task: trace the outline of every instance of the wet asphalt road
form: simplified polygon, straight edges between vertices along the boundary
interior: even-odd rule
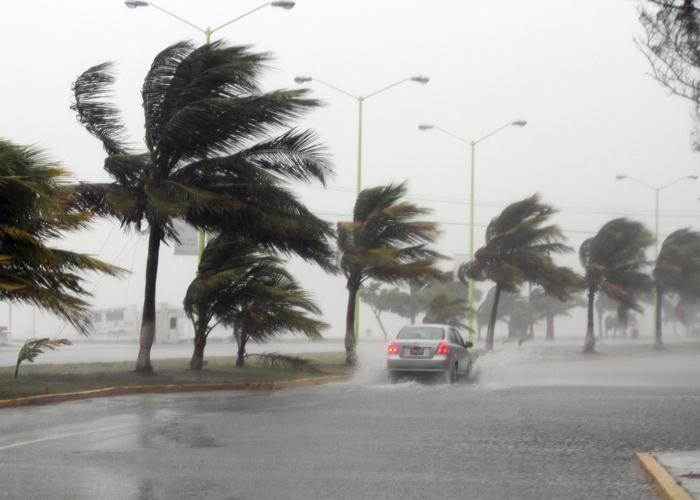
[[[478,380],[453,386],[408,382],[392,386],[385,382],[378,364],[355,382],[269,392],[228,392],[127,396],[0,410],[0,498],[103,499],[360,499],[466,498],[533,499],[654,499],[658,498],[634,462],[635,451],[700,450],[700,356],[661,356],[559,363],[519,363],[506,357],[481,367]],[[617,376],[607,384],[585,385],[585,379],[607,367]],[[654,384],[642,376],[650,371],[667,374]],[[514,383],[513,371],[524,373]]]

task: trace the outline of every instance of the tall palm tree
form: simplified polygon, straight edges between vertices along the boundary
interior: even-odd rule
[[[566,239],[556,225],[542,226],[555,211],[551,206],[541,203],[538,194],[515,203],[505,208],[499,216],[491,220],[486,230],[486,244],[476,252],[472,261],[461,265],[458,276],[464,283],[470,278],[481,281],[489,279],[496,283],[493,303],[487,331],[485,348],[487,351],[493,349],[493,338],[499,300],[502,291],[515,293],[525,281],[539,285],[550,295],[562,301],[567,300],[578,286],[579,278],[571,269],[554,265],[551,254],[567,252],[571,249],[560,242]]]
[[[73,186],[68,184],[70,174],[56,163],[50,161],[41,149],[16,145],[0,138],[0,299],[16,303],[32,304],[59,316],[85,335],[91,330],[91,316],[85,298],[91,295],[84,287],[81,272],[100,272],[115,276],[122,274],[121,269],[83,254],[47,246],[47,241],[63,238],[64,234],[87,228],[94,213],[79,210]]]
[[[662,333],[662,315],[664,295],[670,293],[678,295],[681,300],[688,302],[696,302],[700,297],[700,233],[686,228],[671,233],[664,241],[660,250],[653,273],[657,304],[655,322],[655,348],[663,348]]]
[[[137,153],[127,144],[125,131],[117,110],[107,100],[113,80],[110,63],[90,68],[74,82],[74,109],[89,132],[101,140],[108,155],[103,168],[115,179],[112,183],[84,185],[81,190],[85,205],[97,207],[101,214],[115,218],[125,227],[149,232],[145,292],[137,372],[151,372],[150,352],[155,330],[155,293],[160,242],[178,241],[173,222],[179,219],[206,231],[243,235],[256,243],[317,262],[327,270],[333,269],[330,259],[333,253],[327,239],[333,235],[332,227],[315,216],[283,186],[283,179],[324,182],[331,171],[330,163],[310,131],[288,130],[274,137],[270,134],[319,105],[317,101],[305,98],[306,90],[262,92],[258,83],[268,55],[251,52],[247,46],[229,47],[218,41],[195,49],[190,43],[180,42],[167,48],[156,57],[146,77],[142,91],[145,120],[146,153]]]
[[[595,344],[594,327],[594,301],[599,289],[618,304],[618,316],[623,323],[630,308],[640,312],[642,309],[634,296],[651,288],[651,279],[643,270],[648,264],[645,258],[645,251],[653,242],[653,236],[641,223],[622,218],[618,218],[606,223],[595,236],[584,241],[579,249],[579,258],[585,273],[583,283],[587,292],[588,305],[587,326],[584,348],[584,352],[593,352]]]
[[[356,363],[354,324],[357,292],[364,281],[371,279],[391,284],[416,283],[428,278],[447,279],[448,275],[437,268],[436,264],[444,256],[426,247],[427,243],[434,242],[438,235],[437,223],[415,220],[415,218],[429,214],[429,210],[401,200],[408,190],[403,183],[366,189],[360,193],[355,203],[353,222],[338,222],[338,246],[342,254],[340,266],[347,280],[348,299],[345,342],[347,365],[352,366]]]
[[[509,322],[510,317],[520,308],[524,305],[524,298],[515,293],[507,293],[500,293],[497,311],[496,321],[500,321]],[[492,286],[487,293],[485,297],[476,310],[477,330],[479,341],[481,338],[481,331],[484,325],[488,327],[492,309],[493,309],[496,286]]]

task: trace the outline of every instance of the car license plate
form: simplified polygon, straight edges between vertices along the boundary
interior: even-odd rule
[[[423,347],[411,347],[410,352],[411,355],[423,355]]]

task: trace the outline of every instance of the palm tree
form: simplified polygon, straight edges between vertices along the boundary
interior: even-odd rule
[[[195,326],[194,350],[190,365],[193,370],[202,370],[204,350],[209,333],[218,324],[232,327],[239,346],[237,366],[244,366],[245,346],[249,339],[260,342],[287,332],[302,333],[314,340],[319,340],[326,323],[305,316],[304,311],[320,315],[320,310],[281,265],[281,260],[259,245],[239,237],[223,234],[210,241],[203,253],[196,277],[188,288],[184,301],[185,310]]]
[[[509,322],[509,318],[523,305],[524,299],[516,293],[500,293],[497,311],[496,321],[500,321]],[[484,325],[488,326],[494,303],[494,299],[496,290],[496,286],[492,286],[487,293],[487,295],[476,310],[477,330],[479,341],[481,338],[481,331]]]
[[[471,309],[469,305],[469,301],[467,296],[459,296],[444,294],[440,294],[433,299],[423,320],[423,323],[440,324],[447,324],[455,327],[470,328],[465,322],[469,317],[471,313]]]
[[[642,271],[649,264],[645,259],[645,249],[654,242],[653,236],[641,223],[622,218],[618,218],[606,223],[595,236],[584,241],[580,247],[579,258],[585,272],[584,281],[588,302],[587,327],[584,348],[584,352],[593,352],[595,344],[594,329],[594,302],[596,293],[601,290],[618,304],[618,317],[623,323],[626,319],[627,312],[631,309],[641,312],[642,308],[636,301],[635,294],[649,290],[651,286],[651,278]]]
[[[331,172],[330,163],[311,132],[288,130],[275,137],[269,135],[319,105],[317,101],[304,98],[307,90],[261,92],[258,82],[269,56],[252,52],[245,46],[226,47],[221,41],[194,48],[190,43],[181,42],[167,48],[156,57],[146,77],[142,91],[146,134],[146,153],[136,153],[127,143],[124,129],[117,110],[107,102],[113,80],[110,63],[92,67],[80,76],[74,84],[74,109],[89,132],[101,140],[108,155],[104,167],[115,181],[108,184],[88,184],[81,188],[85,206],[94,206],[103,215],[116,218],[123,226],[149,232],[144,302],[137,372],[151,372],[150,352],[155,330],[155,293],[160,242],[178,241],[173,222],[179,219],[199,229],[245,236],[255,242],[287,254],[293,253],[331,270],[332,249],[326,240],[334,234],[331,226],[315,216],[283,186],[283,179],[324,182]]]
[[[657,302],[655,322],[655,348],[663,348],[662,333],[662,314],[664,294],[670,293],[678,295],[681,300],[688,302],[696,302],[700,297],[700,234],[687,228],[678,230],[670,234],[664,241],[656,261],[656,265],[652,273],[656,290],[656,298]]]
[[[91,317],[87,303],[83,298],[91,295],[83,286],[84,280],[78,273],[99,272],[114,276],[121,275],[124,270],[83,254],[47,246],[47,241],[63,238],[65,233],[85,229],[94,216],[91,212],[78,210],[74,187],[67,184],[70,174],[56,163],[50,161],[41,149],[16,145],[0,138],[0,298],[11,302],[32,304],[59,316],[87,336],[91,328]]]
[[[524,282],[529,282],[539,285],[550,295],[562,301],[567,300],[578,285],[579,277],[569,268],[555,266],[550,254],[567,252],[571,249],[560,242],[565,239],[558,227],[553,225],[542,227],[543,223],[556,212],[551,206],[541,203],[538,194],[518,202],[514,203],[505,208],[501,214],[490,222],[486,231],[486,244],[476,252],[472,261],[462,265],[459,270],[459,277],[464,283],[470,278],[482,281],[488,278],[496,283],[493,305],[487,331],[485,349],[489,352],[493,347],[494,330],[501,291],[516,293]]]
[[[537,313],[546,320],[546,340],[554,340],[554,318],[562,316],[570,317],[572,309],[586,306],[585,300],[577,293],[571,296],[569,300],[565,301],[556,300],[550,296],[541,288],[534,288],[530,294],[529,302]]]
[[[356,200],[352,222],[338,222],[338,246],[342,254],[340,266],[347,280],[348,298],[345,342],[347,366],[356,365],[354,326],[357,291],[368,278],[391,284],[416,283],[428,278],[447,279],[447,274],[437,269],[436,264],[444,256],[427,248],[425,244],[434,242],[438,235],[437,223],[413,220],[417,217],[429,214],[429,210],[401,200],[408,190],[404,183],[362,190]]]

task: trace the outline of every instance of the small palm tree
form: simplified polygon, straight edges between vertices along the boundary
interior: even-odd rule
[[[472,261],[462,265],[459,270],[459,277],[464,283],[470,278],[482,281],[488,278],[496,283],[492,308],[487,331],[485,347],[487,351],[493,348],[494,330],[501,291],[516,293],[524,282],[529,282],[539,285],[550,295],[562,301],[567,300],[577,287],[580,279],[570,268],[555,266],[550,254],[567,252],[571,249],[560,242],[566,239],[556,225],[542,226],[555,211],[551,206],[541,203],[538,194],[504,208],[501,214],[490,222],[486,231],[486,244],[476,252]]]
[[[37,148],[18,146],[0,138],[0,299],[12,302],[33,304],[62,318],[84,334],[88,334],[91,328],[91,317],[87,303],[83,298],[91,295],[83,286],[84,280],[79,273],[98,272],[116,276],[122,274],[123,270],[83,254],[47,246],[47,241],[62,238],[64,234],[86,228],[94,214],[79,210],[73,186],[66,184],[70,174],[55,163],[49,161],[43,152]]]
[[[416,221],[415,218],[429,214],[429,210],[401,200],[408,188],[403,184],[364,189],[357,198],[352,222],[339,222],[338,227],[338,246],[342,254],[340,266],[347,280],[348,299],[345,342],[347,365],[354,366],[356,361],[354,326],[357,294],[363,282],[369,279],[392,284],[415,283],[431,278],[446,279],[448,275],[436,267],[437,261],[445,257],[427,248],[425,244],[434,242],[439,233],[435,222]]]
[[[148,231],[149,238],[140,344],[136,372],[151,372],[150,352],[155,332],[156,281],[160,242],[178,241],[173,222],[179,219],[199,229],[241,235],[256,243],[313,261],[331,271],[333,251],[326,239],[334,235],[331,226],[314,215],[283,185],[283,179],[324,182],[331,171],[330,163],[310,131],[285,130],[289,123],[320,104],[306,97],[307,90],[262,92],[258,83],[269,55],[253,53],[245,46],[228,47],[219,41],[195,49],[190,43],[181,42],[168,47],[156,57],[146,77],[142,91],[145,120],[146,153],[134,151],[129,144],[117,110],[107,100],[113,80],[111,63],[89,68],[74,84],[74,109],[85,128],[101,141],[108,156],[103,167],[115,181],[107,184],[85,184],[81,191],[86,206],[94,206],[103,215],[116,218],[124,227]]]
[[[546,340],[554,340],[554,319],[557,317],[571,317],[571,310],[580,307],[584,307],[586,303],[579,293],[572,295],[569,300],[565,301],[556,300],[550,296],[541,288],[534,288],[530,294],[529,302],[533,308],[540,316],[546,320]]]
[[[509,322],[510,317],[524,304],[524,299],[517,294],[505,292],[500,294],[496,320],[497,321]],[[487,293],[483,301],[481,302],[476,311],[477,330],[479,341],[481,338],[481,331],[484,326],[488,326],[494,303],[494,299],[496,290],[496,286],[492,286]]]
[[[619,218],[606,223],[595,236],[584,241],[580,247],[579,258],[585,272],[584,281],[588,302],[587,327],[584,348],[584,352],[593,352],[595,344],[594,327],[594,302],[596,294],[600,290],[617,303],[618,316],[623,323],[626,319],[627,313],[631,309],[641,312],[642,309],[634,296],[650,289],[652,284],[651,279],[643,270],[648,264],[645,258],[645,251],[653,242],[653,235],[640,223],[623,218]]]
[[[663,348],[662,333],[662,315],[664,294],[677,294],[681,300],[688,302],[694,302],[700,299],[700,234],[687,228],[678,230],[670,234],[664,241],[656,261],[656,265],[653,271],[654,282],[656,289],[656,298],[657,304],[655,322],[655,348]]]
[[[302,333],[314,340],[321,339],[321,331],[328,325],[306,316],[304,312],[320,313],[318,308],[281,265],[281,260],[259,245],[239,237],[223,234],[212,240],[207,246],[202,256],[197,275],[188,288],[184,302],[185,311],[195,325],[194,352],[189,366],[194,370],[201,370],[203,365],[203,355],[209,333],[216,325],[221,324],[232,327],[239,346],[237,365],[243,367],[246,343],[251,339],[261,342],[287,332]]]
[[[440,294],[433,299],[423,320],[423,323],[442,324],[447,324],[456,327],[460,327],[468,330],[469,326],[466,322],[471,314],[471,310],[467,296],[459,296],[444,294]]]

